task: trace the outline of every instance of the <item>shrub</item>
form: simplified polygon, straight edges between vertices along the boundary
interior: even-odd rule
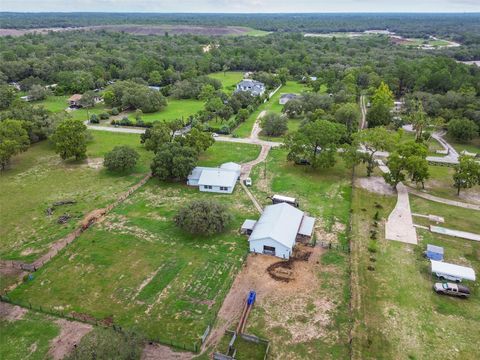
[[[116,146],[113,150],[105,155],[104,161],[104,165],[108,170],[122,172],[134,168],[139,158],[139,154],[133,149],[127,146]]]
[[[368,247],[368,251],[371,253],[376,253],[378,250],[378,246],[376,242],[377,241],[371,240],[369,243]]]
[[[101,120],[105,120],[109,119],[110,115],[106,112],[101,113],[99,115],[99,117]]]
[[[113,107],[110,111],[111,115],[115,116],[119,114],[119,110],[115,107]]]
[[[180,210],[174,219],[176,224],[185,231],[192,234],[211,235],[223,232],[233,218],[224,205],[214,201],[208,200],[196,200],[182,208]]]
[[[270,112],[265,114],[261,120],[262,133],[268,136],[279,136],[284,134],[288,129],[287,120],[286,116],[281,115],[274,113]]]
[[[132,124],[130,120],[127,116],[126,116],[122,118],[119,124],[123,126],[130,126]]]
[[[448,125],[448,134],[458,141],[468,142],[478,135],[478,131],[479,129],[477,125],[472,120],[464,119],[452,119]]]
[[[97,124],[100,122],[99,119],[99,118],[96,114],[92,114],[90,117],[90,123]]]

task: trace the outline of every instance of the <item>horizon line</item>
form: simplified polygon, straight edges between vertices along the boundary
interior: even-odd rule
[[[75,14],[79,13],[102,14],[149,14],[156,15],[154,14],[163,15],[167,14],[178,15],[193,15],[197,14],[220,15],[241,15],[245,14],[254,15],[312,15],[335,14],[415,14],[480,14],[480,11],[438,11],[440,12],[432,11],[399,11],[395,12],[375,11],[337,11],[315,12],[200,12],[202,11],[194,12],[174,12],[142,11],[96,11],[92,10],[72,11],[16,11],[0,10],[0,14]]]

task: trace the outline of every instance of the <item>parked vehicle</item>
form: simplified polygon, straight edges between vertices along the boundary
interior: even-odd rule
[[[212,137],[216,138],[216,137],[220,136],[216,133],[212,133]]]
[[[433,287],[434,291],[438,294],[442,294],[459,297],[466,298],[470,297],[470,291],[468,287],[454,283],[435,283]]]
[[[436,245],[427,244],[427,248],[425,252],[424,253],[425,257],[431,260],[442,261],[444,256],[444,251],[443,247],[435,246]]]
[[[472,281],[476,281],[475,271],[471,268],[457,265],[443,262],[439,261],[431,260],[431,272],[435,275],[442,280],[448,280],[456,282],[461,282],[463,279]]]
[[[299,204],[295,198],[294,198],[276,194],[271,197],[267,197],[271,199],[273,204],[283,203],[287,203],[293,206],[298,208],[299,206]]]
[[[251,178],[247,178],[244,180],[244,184],[247,186],[252,186],[252,182]]]

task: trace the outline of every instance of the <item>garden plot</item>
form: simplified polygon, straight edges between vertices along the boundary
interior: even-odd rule
[[[238,229],[245,218],[253,216],[254,209],[246,195],[239,189],[229,196],[204,193],[182,184],[166,184],[152,180],[112,212],[100,223],[85,232],[72,244],[45,266],[34,274],[34,279],[16,289],[8,295],[14,301],[46,309],[62,314],[80,314],[91,321],[97,320],[107,324],[115,324],[136,332],[150,339],[194,350],[194,344],[213,321],[233,278],[241,265],[249,246],[243,236],[238,235]],[[175,226],[173,217],[179,207],[192,199],[213,198],[227,205],[234,216],[234,221],[225,233],[210,237],[200,237],[186,234]]]

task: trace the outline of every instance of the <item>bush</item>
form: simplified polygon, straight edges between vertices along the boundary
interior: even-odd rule
[[[268,136],[279,136],[284,134],[288,129],[287,120],[286,116],[281,115],[274,113],[270,112],[265,114],[261,120],[262,133]]]
[[[89,122],[93,124],[97,124],[101,121],[99,121],[99,117],[95,114],[92,114],[90,117],[90,121]]]
[[[124,172],[122,171],[130,170],[134,168],[139,158],[139,154],[133,149],[127,146],[116,146],[113,150],[105,155],[104,161],[104,165],[108,170],[113,171]]]
[[[120,125],[125,126],[131,126],[132,124],[132,123],[128,117],[126,116],[124,117],[123,117],[119,123]]]
[[[115,107],[114,107],[110,110],[110,114],[114,116],[118,115],[119,114],[119,110]]]
[[[371,240],[369,243],[368,247],[368,251],[371,253],[376,253],[378,250],[378,246],[376,242],[377,241]]]
[[[105,113],[101,113],[100,112],[99,117],[101,120],[105,120],[109,119],[110,115],[108,113],[104,112]]]
[[[448,124],[448,134],[458,141],[467,142],[471,140],[478,135],[479,127],[472,120],[464,119],[452,119]]]
[[[223,204],[209,200],[196,200],[181,209],[175,217],[175,223],[185,231],[192,234],[211,235],[223,232],[226,228],[232,219],[231,215]]]

